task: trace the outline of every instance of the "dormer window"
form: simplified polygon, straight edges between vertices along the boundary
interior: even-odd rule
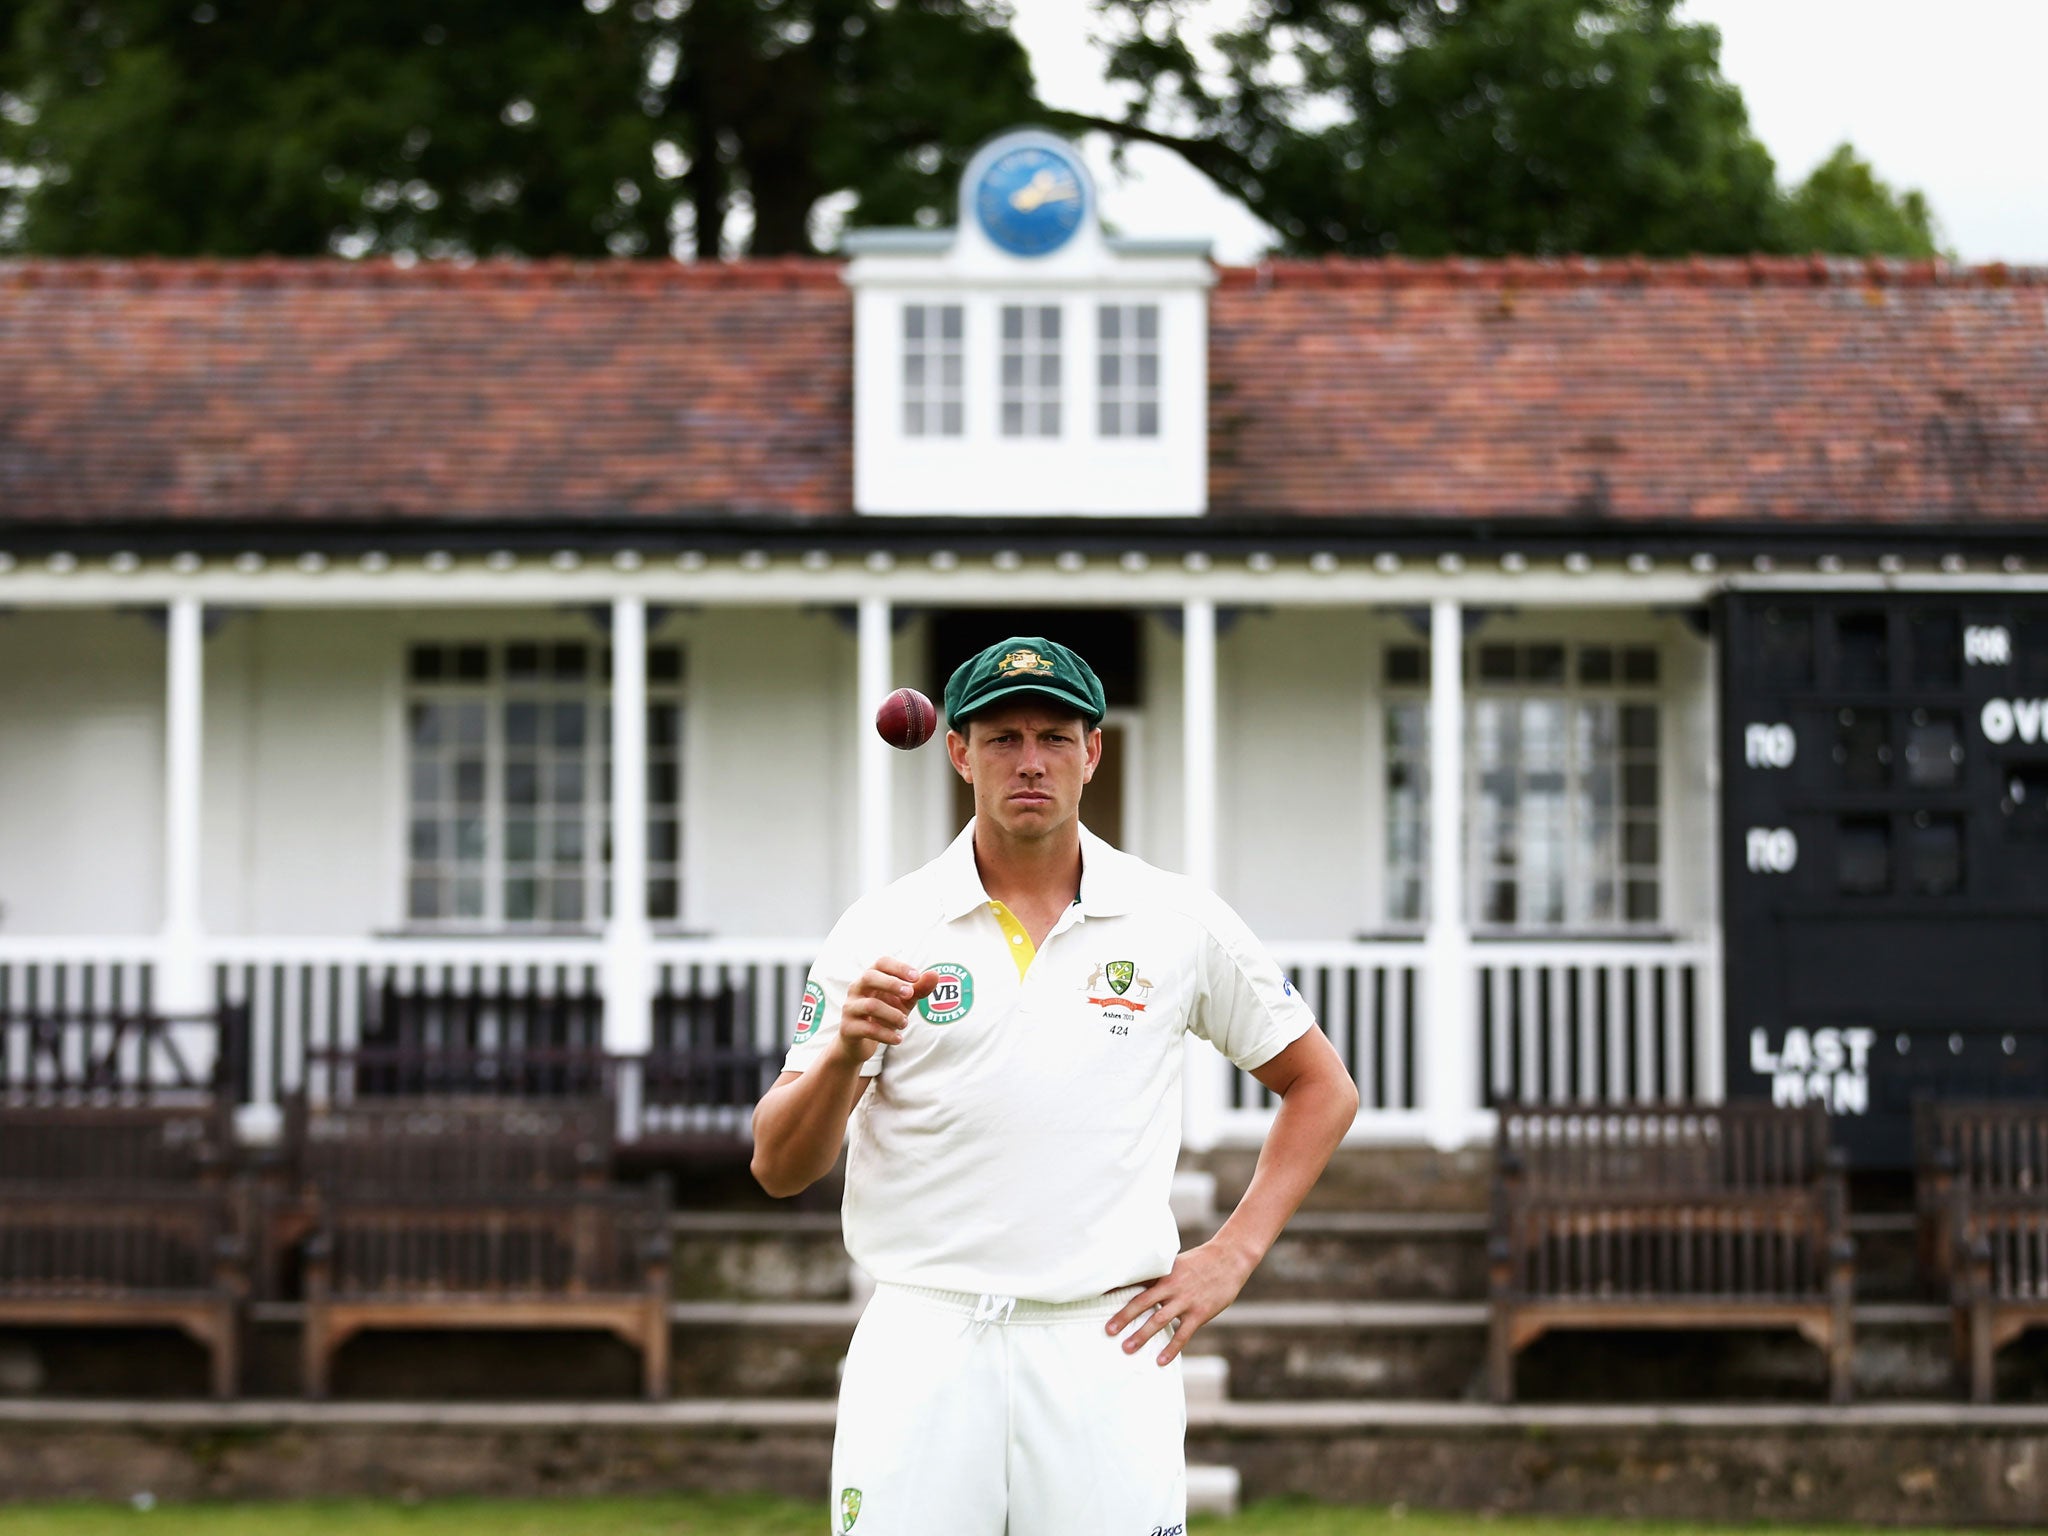
[[[1001,312],[1001,430],[1004,437],[1059,437],[1061,430],[1061,309],[1055,305],[1003,305]]]
[[[1088,169],[1074,146],[1041,130],[1020,130],[982,146],[963,174],[956,228],[849,229],[845,281],[854,294],[854,509],[862,514],[969,518],[995,516],[1200,516],[1205,510],[1208,478],[1207,291],[1216,279],[1205,242],[1122,238],[1102,230]]]
[[[956,304],[925,305],[915,304],[904,307],[902,384],[904,435],[908,437],[960,437],[964,430],[963,306]]]
[[[1155,304],[1105,304],[1098,307],[1098,430],[1103,437],[1156,437],[1159,433],[1159,307]]]

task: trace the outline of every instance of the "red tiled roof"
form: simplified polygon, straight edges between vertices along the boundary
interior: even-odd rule
[[[691,267],[676,264],[350,265],[337,262],[173,262],[0,264],[0,517],[35,519],[478,517],[532,519],[703,513],[843,513],[851,497],[851,308],[836,262],[810,261]]]
[[[532,263],[402,268],[333,262],[0,262],[0,520],[523,518],[843,515],[851,504],[851,302],[834,261],[800,260],[725,265]],[[1425,520],[1474,517],[1645,520],[1969,521],[2048,517],[2048,272],[1757,259],[1680,262],[1293,262],[1222,271],[1211,307],[1210,495],[1215,512]]]
[[[1970,521],[2048,517],[2048,272],[1881,262],[1763,259],[1674,262],[1288,262],[1223,273],[1211,308],[1211,509],[1220,512],[1443,518],[1575,517],[1638,520]]]

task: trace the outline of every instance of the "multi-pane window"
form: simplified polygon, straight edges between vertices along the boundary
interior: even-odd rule
[[[1003,305],[1001,311],[1001,375],[1000,402],[1002,435],[1008,437],[1059,437],[1061,430],[1061,309],[1054,305]]]
[[[1482,929],[1560,930],[1655,926],[1662,916],[1659,669],[1658,651],[1650,646],[1537,642],[1477,645],[1468,655],[1466,812],[1472,924]],[[1427,697],[1401,696],[1428,676],[1422,647],[1394,647],[1387,654],[1387,916],[1392,923],[1418,923],[1426,915],[1427,833]]]
[[[957,437],[964,432],[963,308],[959,305],[912,305],[903,309],[902,389],[904,434],[910,437],[938,436]]]
[[[1154,438],[1159,432],[1159,307],[1155,304],[1104,305],[1098,307],[1098,430],[1103,437],[1133,436]]]
[[[409,651],[407,714],[410,804],[406,904],[408,921],[425,926],[586,928],[602,920],[608,909],[610,762],[610,648],[578,641],[420,644]],[[648,911],[658,922],[680,919],[682,662],[678,647],[655,645],[648,649]]]

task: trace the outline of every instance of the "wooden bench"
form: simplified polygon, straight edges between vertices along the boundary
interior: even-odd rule
[[[327,1396],[335,1351],[353,1335],[369,1329],[453,1329],[592,1328],[613,1332],[641,1349],[646,1395],[664,1396],[669,1374],[669,1202],[665,1183],[627,1190],[611,1185],[616,1109],[609,1099],[541,1100],[422,1097],[291,1108],[289,1145],[294,1195],[270,1225],[276,1248],[304,1236],[304,1369],[308,1395]]]
[[[321,1196],[431,1191],[450,1201],[476,1193],[519,1193],[604,1186],[611,1175],[615,1136],[608,1099],[556,1101],[414,1093],[403,1097],[374,1094],[345,1103],[316,1102],[303,1092],[286,1101],[283,1137],[255,1193],[259,1295],[276,1300],[294,1292],[292,1261],[313,1229]],[[308,1053],[310,1078],[347,1086],[367,1075],[380,1083],[438,1081],[413,1052],[321,1050]],[[454,1075],[467,1080],[471,1070],[458,1060]]]
[[[185,1332],[209,1353],[211,1387],[216,1396],[232,1396],[238,1382],[247,1208],[233,1166],[232,1112],[246,1071],[247,1012],[227,1006],[207,1015],[175,1016],[121,1005],[117,995],[104,1006],[59,997],[0,1012],[0,1320],[23,1326],[165,1326]]]
[[[448,1197],[403,1193],[323,1195],[307,1250],[303,1377],[309,1397],[329,1395],[333,1354],[352,1336],[371,1329],[588,1329],[609,1331],[641,1351],[644,1395],[651,1400],[666,1396],[669,1378],[669,1204],[666,1187],[657,1180],[644,1187]]]
[[[212,1105],[0,1102],[0,1321],[21,1326],[91,1327],[158,1326],[180,1329],[209,1352],[212,1392],[231,1397],[238,1385],[241,1306],[246,1292],[241,1215],[234,1181],[230,1178],[226,1117]]]
[[[1916,1107],[1915,1130],[1923,1253],[1935,1284],[1945,1287],[1953,1310],[1957,1367],[1973,1401],[1986,1403],[1995,1397],[1995,1353],[2032,1327],[2048,1325],[2048,1101],[1927,1102]]]
[[[1825,1352],[1832,1401],[1847,1402],[1851,1389],[1853,1252],[1847,1233],[1842,1163],[1830,1145],[1825,1111],[1760,1105],[1575,1108],[1511,1105],[1500,1107],[1490,1246],[1489,1389],[1495,1402],[1513,1400],[1515,1356],[1555,1329],[1793,1327]]]

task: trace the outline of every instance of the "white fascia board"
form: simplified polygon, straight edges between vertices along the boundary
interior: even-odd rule
[[[953,229],[927,229],[912,227],[891,227],[849,230],[840,235],[838,250],[849,258],[910,254],[926,256],[942,255],[950,251],[957,237]]]
[[[602,564],[561,572],[537,560],[511,571],[493,571],[468,558],[437,572],[404,562],[377,573],[339,566],[313,575],[288,566],[251,572],[225,566],[184,573],[153,566],[122,575],[87,566],[64,575],[27,567],[0,576],[0,608],[157,606],[181,596],[219,607],[444,608],[552,607],[601,603],[623,594],[662,604],[840,606],[871,596],[919,606],[1030,605],[1097,607],[1170,606],[1198,596],[1231,606],[1406,607],[1446,597],[1482,606],[1629,608],[1698,604],[1726,587],[1726,581],[1676,568],[1645,573],[1598,569],[1584,574],[1476,571],[1447,574],[1426,563],[1382,573],[1362,561],[1326,572],[1289,559],[1266,571],[1224,562],[1199,570],[1163,554],[1134,570],[1109,555],[1092,555],[1078,571],[1055,563],[1056,550],[1033,547],[1028,528],[1017,531],[1021,567],[1007,570],[987,556],[961,556],[938,563],[906,556],[879,570],[855,555],[807,566],[795,550],[751,567],[725,558],[691,570],[661,558],[627,572]],[[1926,590],[2048,590],[2048,577],[1981,579],[1927,586]]]
[[[1052,259],[1038,263],[1009,262],[971,267],[920,255],[892,253],[859,256],[842,268],[842,281],[857,291],[866,289],[945,293],[1054,288],[1081,292],[1105,289],[1207,289],[1216,283],[1217,271],[1206,258],[1179,254],[1145,254],[1081,266]]]

